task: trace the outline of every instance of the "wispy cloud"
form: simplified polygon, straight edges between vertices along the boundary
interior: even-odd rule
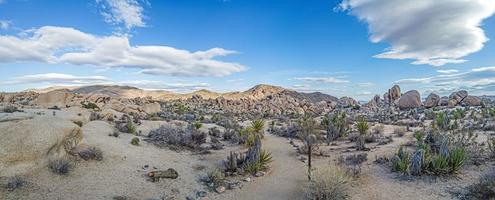
[[[343,83],[347,83],[350,81],[334,77],[296,77],[292,79],[296,80],[307,81],[312,82],[327,83],[334,84]]]
[[[437,70],[438,73],[446,74],[450,74],[460,72],[457,70],[453,69],[451,70]]]
[[[482,49],[488,39],[480,27],[483,20],[493,15],[495,11],[495,1],[485,0],[439,0],[429,1],[425,0],[419,1],[381,0],[343,0],[339,7],[367,23],[370,34],[370,40],[375,43],[386,42],[391,45],[385,52],[374,56],[378,58],[401,59],[413,59],[412,64],[427,64],[435,66],[440,66],[449,63],[461,63],[466,61],[463,57]]]
[[[82,32],[73,28],[48,26],[23,32],[22,36],[0,35],[0,63],[35,61],[49,63],[66,63],[76,65],[90,65],[108,68],[127,68],[140,69],[140,72],[145,74],[179,76],[194,76],[201,77],[212,76],[217,77],[229,75],[233,73],[244,71],[246,68],[242,65],[237,63],[220,61],[215,59],[216,57],[229,55],[237,52],[220,48],[214,48],[204,51],[200,51],[192,52],[167,46],[161,46],[157,45],[149,46],[131,46],[129,39],[125,36],[98,36]]]
[[[0,30],[6,30],[10,29],[11,25],[12,25],[12,21],[8,20],[0,20]]]
[[[188,92],[201,89],[205,89],[211,86],[207,83],[186,83],[182,82],[168,83],[156,80],[135,80],[119,81],[113,80],[104,76],[78,76],[69,74],[57,73],[45,73],[43,74],[36,74],[14,77],[6,81],[0,83],[3,85],[28,85],[33,84],[47,86],[80,86],[100,84],[109,85],[114,85],[131,86],[147,90],[167,90],[177,92]]]
[[[144,27],[147,25],[144,21],[143,7],[140,1],[136,0],[95,0],[100,5],[102,9],[101,13],[104,18],[106,22],[113,24],[122,24],[129,30],[135,27]]]
[[[426,92],[437,92],[443,94],[445,94],[456,90],[463,89],[474,92],[485,93],[493,93],[495,90],[495,67],[481,67],[479,68],[474,68],[468,71],[464,72],[456,73],[442,74],[434,76],[418,78],[402,79],[394,82],[397,84],[410,85],[414,85],[422,88]]]
[[[110,80],[106,77],[102,76],[76,76],[67,74],[55,73],[46,73],[44,74],[37,74],[14,77],[9,80],[1,83],[7,85],[17,85],[37,83],[38,84],[95,84],[107,82]]]

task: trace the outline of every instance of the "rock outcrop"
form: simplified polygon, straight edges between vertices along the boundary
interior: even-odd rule
[[[429,94],[427,98],[426,97],[425,106],[426,108],[430,108],[438,106],[440,101],[440,96],[434,93],[430,93],[432,94]]]
[[[50,91],[52,92],[44,93],[40,94],[34,102],[37,105],[44,107],[56,107],[54,106],[61,108],[71,104],[72,98],[76,95],[67,92],[65,91]]]
[[[462,100],[461,104],[465,106],[481,106],[482,101],[479,97],[473,96],[468,96],[466,97]]]
[[[459,90],[461,91],[453,92],[449,97],[449,101],[448,106],[455,106],[459,104],[468,96],[468,92],[464,90]]]
[[[36,117],[31,119],[8,121],[0,123],[0,176],[12,176],[29,172],[47,165],[49,161],[63,157],[71,150],[82,142],[83,136],[81,129],[77,125],[70,121],[54,117]]]
[[[401,96],[401,91],[399,86],[398,85],[394,85],[390,90],[389,88],[388,95],[388,99],[389,103],[396,103],[396,102]]]
[[[415,90],[411,90],[402,95],[398,101],[398,105],[399,109],[403,110],[408,109],[417,108],[421,106],[422,105],[419,92]]]

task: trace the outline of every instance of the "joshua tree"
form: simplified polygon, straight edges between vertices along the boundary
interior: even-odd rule
[[[327,133],[327,145],[330,145],[330,142],[340,137],[345,135],[349,130],[349,126],[345,112],[342,112],[338,111],[338,112],[334,114],[331,118],[332,119],[325,118],[321,124],[326,125]]]
[[[304,143],[307,148],[308,160],[308,179],[311,180],[311,162],[312,152],[315,147],[317,147],[318,143],[317,138],[315,134],[316,127],[316,123],[314,119],[309,116],[304,116],[299,122],[300,129],[299,133],[299,137]]]
[[[365,135],[367,134],[369,127],[367,121],[365,121],[364,117],[359,117],[357,124],[357,128],[360,134],[356,141],[356,149],[359,150],[364,150],[366,149],[365,144]]]

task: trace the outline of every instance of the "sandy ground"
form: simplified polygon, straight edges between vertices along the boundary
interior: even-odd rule
[[[130,134],[121,134],[118,138],[109,136],[113,131],[111,125],[102,121],[87,122],[83,127],[86,143],[101,148],[104,154],[104,161],[85,161],[79,160],[68,175],[54,175],[47,167],[26,175],[27,184],[22,188],[10,191],[0,188],[0,199],[105,199],[111,199],[115,196],[124,196],[134,199],[159,199],[171,197],[175,199],[185,199],[189,196],[195,197],[198,191],[207,191],[208,199],[235,200],[268,199],[272,200],[305,199],[304,189],[307,184],[306,165],[286,138],[266,134],[262,148],[271,152],[274,160],[271,164],[271,169],[264,177],[252,177],[252,182],[243,182],[242,189],[228,190],[220,195],[210,190],[199,180],[209,169],[222,165],[222,160],[226,158],[230,151],[246,151],[244,147],[237,145],[228,145],[222,150],[214,151],[210,154],[201,155],[186,151],[177,152],[168,149],[158,148],[141,140],[140,146],[134,146],[129,143],[134,136]],[[436,179],[425,177],[414,180],[405,180],[385,166],[372,163],[379,156],[386,155],[390,156],[396,151],[399,145],[414,139],[409,131],[404,137],[394,137],[394,142],[386,145],[366,144],[372,149],[368,152],[368,161],[363,164],[361,177],[354,181],[350,191],[351,199],[370,199],[374,200],[391,199],[454,199],[449,191],[455,191],[475,181],[480,174],[488,166],[468,166],[455,178],[440,178]],[[327,146],[323,145],[319,148],[328,156],[315,158],[314,163],[315,168],[323,168],[335,163],[338,156],[342,153],[353,153],[354,149],[350,148],[355,144],[345,141],[341,141],[336,145]],[[146,176],[147,172],[156,169],[165,170],[172,167],[179,172],[179,178],[174,180],[168,179],[163,179],[155,183],[148,180]],[[71,119],[82,120],[89,114],[76,110],[55,111],[57,116]],[[150,130],[165,122],[144,122],[140,130]],[[384,135],[391,135],[396,127],[386,125]],[[41,112],[52,114],[52,110],[27,110],[32,114]],[[232,179],[242,180],[246,177],[236,177]],[[213,126],[205,125],[204,130]]]

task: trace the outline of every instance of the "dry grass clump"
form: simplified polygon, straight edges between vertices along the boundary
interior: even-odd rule
[[[23,187],[26,182],[22,177],[18,176],[14,176],[14,177],[9,178],[5,187],[8,191],[12,191],[19,188]]]
[[[314,173],[314,178],[312,179],[306,192],[307,194],[307,198],[313,200],[339,200],[348,199],[349,197],[348,190],[349,192],[351,178],[344,170],[336,166],[330,166],[321,169],[317,169]]]
[[[56,159],[58,160],[54,160],[49,163],[49,167],[53,173],[57,174],[62,175],[69,173],[69,172],[72,167],[70,163],[67,159]]]
[[[212,187],[216,187],[225,185],[225,180],[226,180],[223,172],[218,168],[214,168],[209,171],[208,170],[207,176],[207,180],[206,180],[208,184]]]
[[[393,134],[399,137],[403,137],[406,133],[406,131],[407,131],[405,127],[398,127],[396,128],[395,128],[393,133],[395,133]]]
[[[84,160],[95,160],[99,161],[103,160],[103,153],[100,148],[94,147],[90,147],[85,149],[84,149],[78,152],[78,155]]]
[[[466,195],[463,199],[477,199],[481,200],[490,199],[495,199],[495,168],[494,168],[489,171],[480,177],[480,179],[475,183],[468,187],[468,191]]]

